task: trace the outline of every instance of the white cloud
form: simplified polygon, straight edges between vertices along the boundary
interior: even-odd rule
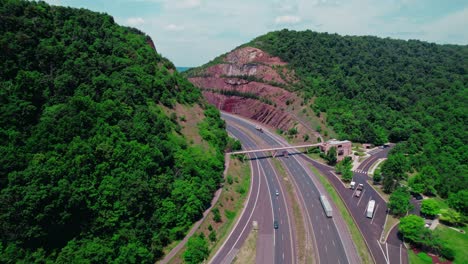
[[[302,19],[298,16],[288,15],[282,15],[284,16],[279,16],[275,18],[275,23],[278,24],[296,24],[300,22],[301,20]]]
[[[139,17],[131,17],[133,18],[129,18],[125,21],[127,25],[132,26],[139,26],[144,24],[145,22],[145,20],[143,18]]]
[[[184,27],[179,25],[171,24],[170,24],[166,26],[165,29],[167,31],[180,31],[184,30]]]
[[[458,44],[467,45],[468,43],[468,34],[466,34],[468,26],[468,7],[461,10],[448,15],[430,23],[428,23],[422,26],[422,30],[424,33],[426,39],[430,41],[434,41],[440,43],[454,43]],[[465,34],[461,33],[465,31]]]

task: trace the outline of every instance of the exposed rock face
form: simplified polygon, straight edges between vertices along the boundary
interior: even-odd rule
[[[278,57],[274,57],[259,49],[251,47],[243,47],[232,52],[226,55],[223,62],[207,68],[197,76],[193,76],[189,78],[192,83],[202,89],[204,95],[211,104],[215,105],[218,109],[250,118],[271,126],[285,130],[296,127],[299,131],[305,129],[296,119],[293,112],[286,110],[289,104],[302,100],[294,94],[282,88],[295,82],[294,74],[287,70],[285,62],[281,61]]]

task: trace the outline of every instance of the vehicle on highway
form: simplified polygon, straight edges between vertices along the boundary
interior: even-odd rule
[[[278,229],[279,227],[278,221],[276,220],[275,219],[274,223],[273,227],[274,225],[274,229]]]
[[[358,198],[361,196],[363,189],[363,184],[359,184],[357,188],[355,193],[355,197],[359,197]]]
[[[275,192],[276,196],[279,196],[279,191],[277,189]]]
[[[328,201],[327,197],[323,195],[321,195],[320,198],[321,203],[327,217],[332,217],[332,208],[329,202]]]
[[[262,132],[263,132],[263,131],[262,127],[258,126],[255,127],[257,131]]]
[[[375,200],[370,200],[367,207],[366,213],[366,217],[369,218],[373,218],[374,211],[375,207]]]

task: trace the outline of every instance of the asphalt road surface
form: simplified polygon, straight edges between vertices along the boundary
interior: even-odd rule
[[[364,184],[363,192],[359,198],[354,195],[356,191],[345,187],[340,180],[333,174],[333,170],[328,166],[315,161],[305,156],[302,156],[315,166],[325,175],[326,175],[335,188],[339,193],[362,233],[367,244],[376,263],[403,264],[408,263],[407,252],[402,242],[397,236],[395,230],[389,236],[388,240],[384,243],[380,243],[380,241],[384,226],[387,213],[387,206],[385,200],[369,185],[368,180],[369,179],[368,172],[372,165],[379,159],[387,157],[390,147],[383,149],[379,149],[373,152],[372,156],[367,159],[355,170],[353,180],[357,184]],[[367,205],[370,200],[375,200],[375,208],[373,218],[367,218],[366,213]]]
[[[295,263],[295,249],[293,243],[293,231],[290,224],[290,219],[283,194],[283,188],[280,184],[279,178],[270,161],[266,159],[256,158],[265,156],[261,153],[251,154],[252,170],[252,190],[244,210],[238,222],[226,241],[212,260],[211,263],[231,263],[251,230],[253,221],[257,221],[259,225],[257,245],[256,263]],[[257,148],[255,141],[241,129],[234,126],[228,125],[227,128],[229,133],[241,141],[244,147],[253,148]],[[275,220],[278,222],[278,229],[275,229],[273,224]]]
[[[290,156],[281,158],[296,183],[297,191],[304,203],[305,209],[306,223],[312,227],[313,233],[315,240],[315,246],[318,257],[316,261],[322,263],[359,263],[355,247],[341,217],[334,206],[334,216],[331,218],[326,217],[318,197],[322,194],[327,195],[322,186],[316,180],[307,167],[301,162],[297,156],[292,155]],[[234,123],[241,126],[260,137],[271,147],[280,146],[284,145],[270,134],[260,132],[255,129],[255,125],[241,118],[223,113],[222,117],[230,124]]]

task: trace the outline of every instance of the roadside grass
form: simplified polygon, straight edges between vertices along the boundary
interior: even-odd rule
[[[233,264],[254,264],[256,259],[256,244],[258,236],[258,232],[255,230],[251,230],[245,242],[241,248],[240,249],[237,255],[233,261]]]
[[[409,262],[411,264],[432,264],[432,260],[428,261],[428,260],[424,255],[420,253],[421,254],[416,254],[410,249],[406,252],[408,252]]]
[[[468,227],[458,228],[465,231],[465,235],[451,228],[441,224],[434,230],[439,235],[442,242],[447,244],[448,246],[454,250],[455,255],[455,259],[452,263],[457,264],[468,263],[468,237],[467,233],[468,231]]]
[[[321,163],[326,164],[326,159],[325,161],[322,157],[321,158],[319,153],[307,153],[306,155],[312,159],[316,161]]]
[[[209,246],[210,253],[208,260],[212,258],[229,234],[241,212],[248,194],[251,182],[250,163],[248,160],[243,162],[236,158],[231,157],[229,166],[223,188],[223,190],[216,204],[194,234],[194,236],[203,232],[207,239]],[[169,263],[172,264],[184,263],[183,257],[186,247],[183,247],[176,256],[173,257]],[[213,209],[217,208],[221,217],[221,222],[214,221]],[[216,240],[213,242],[208,239],[209,236],[212,231],[216,231]],[[232,177],[232,184],[229,184],[227,178]]]
[[[288,174],[279,160],[273,158],[273,163],[275,167],[279,173],[281,175],[289,197],[292,199],[292,207],[293,219],[295,228],[296,240],[298,245],[297,250],[297,255],[298,263],[312,263],[314,259],[313,256],[314,252],[310,252],[313,254],[306,254],[307,248],[312,248],[312,245],[306,245],[306,234],[303,215],[301,209],[294,193],[295,191],[292,183],[289,179]]]
[[[347,225],[352,237],[354,243],[362,261],[362,263],[373,263],[373,260],[362,235],[343,201],[340,196],[334,188],[329,182],[327,178],[319,172],[316,168],[309,164],[309,167],[315,175],[317,175],[320,181],[327,191],[335,204],[338,208],[341,214]]]

